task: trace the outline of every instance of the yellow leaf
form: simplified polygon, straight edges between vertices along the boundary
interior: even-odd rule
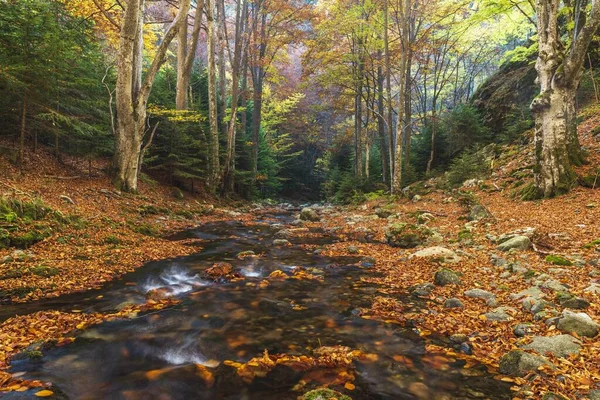
[[[53,395],[55,393],[49,390],[42,390],[40,391],[35,393],[35,396],[40,397],[48,397]]]
[[[346,389],[351,391],[355,389],[355,385],[350,382],[346,382],[344,386]]]

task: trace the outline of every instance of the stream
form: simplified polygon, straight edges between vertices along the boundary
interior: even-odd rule
[[[332,386],[355,399],[429,399],[511,398],[507,384],[494,380],[483,367],[461,368],[464,362],[454,361],[435,369],[425,351],[426,342],[409,328],[360,318],[358,308],[369,307],[377,290],[375,286],[359,283],[360,277],[371,273],[368,267],[361,267],[360,257],[328,258],[301,247],[302,244],[322,245],[333,242],[335,238],[324,233],[308,238],[291,237],[292,246],[278,247],[272,245],[275,233],[293,219],[290,213],[267,213],[250,226],[234,221],[210,223],[176,235],[173,239],[202,238],[202,248],[194,255],[150,263],[97,290],[69,295],[30,304],[1,307],[0,319],[46,309],[92,311],[110,311],[128,303],[144,303],[147,291],[165,287],[181,301],[178,306],[128,319],[106,322],[85,330],[73,344],[48,350],[41,359],[24,359],[13,361],[11,371],[24,373],[23,378],[53,382],[54,398],[77,399],[233,399],[290,400],[319,385],[310,381],[302,391],[293,390],[303,377],[301,373],[278,369],[250,383],[242,382],[233,368],[223,365],[224,360],[243,362],[262,355],[266,348],[270,354],[310,355],[316,347],[342,345],[378,356],[376,362],[353,361],[357,373],[353,392]],[[216,283],[202,279],[202,272],[217,262],[229,262],[246,279],[228,283]],[[325,277],[322,281],[290,279],[274,281],[265,289],[248,284],[260,282],[276,269],[290,274],[296,265]],[[213,385],[207,385],[197,372],[196,364],[205,366],[216,377]],[[33,391],[8,393],[3,396],[8,399],[34,398]],[[262,257],[237,259],[237,253],[252,250]],[[156,379],[148,379],[148,371],[165,370]]]

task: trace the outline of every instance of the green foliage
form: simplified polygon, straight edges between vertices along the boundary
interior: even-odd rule
[[[150,223],[135,221],[128,221],[127,223],[129,227],[132,231],[146,236],[156,237],[161,233],[156,225]]]
[[[477,149],[468,150],[463,153],[452,162],[446,176],[448,184],[453,187],[459,186],[466,180],[476,178],[480,179],[486,177],[489,172],[489,166],[487,161],[483,152],[476,148]]]
[[[551,264],[561,266],[572,266],[573,264],[571,261],[559,255],[550,255],[546,256],[545,261]]]
[[[70,16],[60,2],[48,0],[29,0],[17,1],[0,1],[0,90],[3,94],[0,99],[0,117],[3,121],[0,134],[13,135],[19,131],[22,113],[22,104],[27,103],[27,116],[26,129],[29,136],[40,142],[52,145],[59,144],[59,149],[72,154],[90,157],[109,154],[112,146],[112,136],[109,131],[108,103],[105,89],[102,82],[105,71],[101,50],[94,38],[91,25],[88,21]],[[114,78],[109,74],[104,81],[111,85]]]
[[[30,268],[30,272],[34,274],[35,275],[42,277],[51,277],[57,275],[60,271],[58,268],[45,266],[46,265],[40,265]]]
[[[109,245],[120,245],[122,244],[122,240],[117,236],[113,234],[106,236],[103,241],[104,244]]]

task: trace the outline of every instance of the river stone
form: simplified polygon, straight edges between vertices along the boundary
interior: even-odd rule
[[[446,248],[439,246],[435,246],[433,247],[429,247],[416,252],[410,255],[409,259],[416,257],[419,258],[434,258],[441,261],[448,263],[457,263],[462,259],[454,252]]]
[[[593,282],[595,283],[593,283],[585,289],[584,288],[584,292],[591,293],[600,294],[600,284]]]
[[[305,221],[311,221],[315,222],[320,221],[320,217],[317,212],[314,209],[306,207],[301,210],[300,214],[299,219]]]
[[[516,236],[512,238],[505,241],[500,244],[497,248],[502,251],[507,251],[512,249],[523,250],[528,250],[531,245],[531,240],[526,236]]]
[[[459,299],[455,298],[450,298],[445,300],[444,305],[445,308],[464,308],[464,306],[462,302]]]
[[[358,254],[359,252],[359,248],[356,246],[348,246],[347,250],[349,254]]]
[[[455,284],[460,285],[460,278],[457,273],[447,268],[442,269],[437,271],[434,276],[434,281],[436,285],[441,286],[445,286],[451,284]]]
[[[273,245],[276,246],[286,246],[291,244],[288,240],[284,239],[276,239],[273,241]]]
[[[484,300],[488,300],[496,297],[495,296],[494,294],[488,291],[476,288],[473,289],[471,289],[464,292],[464,295],[468,297],[482,299]]]
[[[477,221],[488,217],[489,215],[488,210],[487,212],[486,208],[481,205],[474,205],[469,214],[468,219],[470,221]]]
[[[522,347],[524,350],[532,350],[540,354],[550,353],[558,357],[565,357],[572,354],[578,354],[581,348],[581,341],[570,335],[564,334],[550,337],[542,336],[535,336],[530,343]]]
[[[170,298],[174,297],[173,296],[172,292],[167,288],[163,287],[159,288],[153,289],[146,293],[146,298],[147,300],[158,301]]]
[[[520,350],[513,350],[502,356],[499,362],[499,372],[502,374],[512,376],[523,376],[532,371],[537,371],[538,368],[544,365],[552,365],[544,357],[533,355]]]
[[[568,310],[564,310],[562,316],[558,321],[557,325],[557,329],[563,332],[570,333],[575,333],[580,336],[593,337],[597,336],[600,331],[600,325],[593,320],[587,313],[575,313]]]

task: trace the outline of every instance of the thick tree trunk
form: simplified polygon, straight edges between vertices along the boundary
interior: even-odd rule
[[[186,110],[189,104],[188,91],[190,75],[186,69],[186,62],[188,55],[188,44],[187,15],[184,24],[179,30],[177,37],[177,71],[176,94],[176,110]]]
[[[571,167],[572,163],[581,163],[580,154],[581,152],[577,136],[577,130],[575,106],[575,89],[560,88],[555,86],[552,92],[548,92],[545,97],[536,99],[532,107],[536,122],[535,131],[535,154],[536,158],[535,175],[535,183],[539,196],[550,197],[568,192],[576,180],[575,175]]]
[[[576,90],[581,79],[586,52],[593,37],[600,24],[600,1],[593,0],[591,11],[583,27],[579,29],[580,15],[576,15],[573,43],[568,51],[563,50],[564,46],[561,41],[558,17],[559,17],[560,0],[536,0],[536,7],[538,31],[539,53],[536,63],[536,69],[540,86],[540,93],[530,105],[535,119],[535,157],[536,165],[534,170],[535,182],[535,193],[527,194],[533,197],[550,197],[568,192],[575,182],[575,175],[571,165],[579,165],[583,160],[582,154],[577,135],[576,110]]]
[[[137,192],[137,179],[140,168],[140,154],[142,150],[142,142],[145,131],[147,101],[155,78],[166,59],[167,48],[175,36],[178,28],[189,10],[190,0],[182,0],[179,11],[173,23],[168,29],[142,82],[143,19],[144,11],[144,0],[130,0],[127,4],[120,33],[120,42],[117,61],[116,109],[117,113],[117,129],[115,143],[114,165],[116,170],[115,183],[119,189],[130,192]]]
[[[209,123],[210,127],[209,138],[209,157],[208,186],[211,191],[215,190],[220,175],[219,148],[218,112],[217,87],[217,83],[216,79],[217,67],[215,57],[217,34],[216,22],[214,16],[214,0],[206,0],[206,11],[208,27],[208,80],[209,102]]]
[[[258,82],[254,82],[253,104],[252,123],[252,183],[256,182],[258,170],[259,141],[262,111],[262,78],[258,78]],[[260,70],[257,75],[262,76],[262,68],[257,68]]]

